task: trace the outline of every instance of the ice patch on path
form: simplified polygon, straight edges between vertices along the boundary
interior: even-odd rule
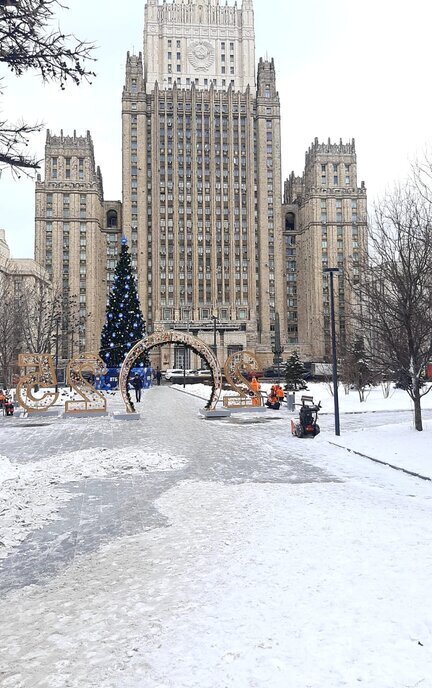
[[[58,513],[74,495],[60,486],[66,483],[88,479],[100,479],[159,471],[179,470],[187,463],[187,459],[166,453],[148,452],[138,449],[114,449],[98,448],[58,455],[45,460],[24,464],[12,464],[5,456],[0,456],[0,559],[8,555],[11,549],[27,538],[29,533],[42,527],[48,521],[58,518]]]

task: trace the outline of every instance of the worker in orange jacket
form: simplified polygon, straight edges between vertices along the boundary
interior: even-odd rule
[[[261,387],[261,386],[256,377],[253,377],[251,383],[251,388],[254,393],[254,396],[252,400],[252,405],[255,406],[259,406],[261,405],[260,401],[260,397],[258,395],[260,391]]]

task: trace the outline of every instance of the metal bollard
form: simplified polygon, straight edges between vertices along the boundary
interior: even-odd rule
[[[292,413],[295,409],[295,397],[294,393],[287,393],[286,398],[287,406],[287,410]]]

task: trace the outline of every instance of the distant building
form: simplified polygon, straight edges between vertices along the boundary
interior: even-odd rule
[[[25,283],[30,290],[35,283],[41,282],[46,285],[50,285],[50,275],[35,259],[17,259],[11,257],[10,249],[6,239],[6,234],[5,229],[0,229],[0,273],[5,280],[9,279],[14,283]]]
[[[0,229],[0,335],[2,339],[2,346],[0,354],[0,385],[10,384],[12,373],[18,372],[17,365],[18,354],[25,351],[25,345],[22,334],[22,327],[30,328],[37,327],[37,323],[25,322],[28,306],[33,294],[40,290],[45,294],[48,301],[51,295],[51,286],[50,275],[38,262],[32,259],[16,259],[11,256],[4,229]],[[24,321],[20,318],[22,314]]]
[[[36,259],[50,274],[55,292],[61,292],[62,310],[62,334],[61,359],[67,360],[80,351],[98,351],[105,310],[106,298],[110,288],[121,238],[121,202],[104,202],[102,176],[95,162],[93,143],[89,132],[84,136],[63,136],[53,136],[48,130],[45,151],[45,178],[43,182],[39,176],[36,185]]]
[[[364,182],[357,186],[357,160],[354,140],[348,143],[319,143],[316,138],[306,155],[305,170],[302,177],[295,177],[293,172],[285,184],[283,213],[285,220],[285,248],[288,315],[288,335],[289,343],[296,346],[306,358],[318,361],[331,358],[330,330],[330,308],[329,279],[322,274],[325,267],[335,267],[341,269],[341,275],[335,281],[335,306],[338,336],[342,347],[349,336],[349,314],[353,301],[350,282],[358,281],[366,253],[367,231],[367,197]]]

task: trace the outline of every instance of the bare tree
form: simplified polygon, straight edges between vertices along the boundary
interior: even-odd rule
[[[9,275],[2,272],[0,275],[0,359],[1,383],[10,388],[22,340],[22,321],[20,304],[15,291],[15,284],[13,279]]]
[[[425,367],[432,356],[432,278],[431,274],[432,256],[432,203],[413,183],[407,183],[404,187],[396,189],[376,205],[370,233],[369,260],[364,276],[358,284],[354,285],[360,306],[356,312],[357,325],[361,330],[368,359],[380,374],[398,379],[413,401],[414,406],[415,428],[422,431],[421,399],[432,387],[422,383]]]
[[[63,90],[68,81],[78,84],[94,75],[85,65],[92,57],[93,45],[79,40],[73,35],[64,34],[59,28],[51,28],[57,11],[66,7],[58,0],[0,0],[0,63],[6,64],[15,76],[20,76],[27,71],[34,71],[46,82],[51,81],[58,82]],[[24,121],[17,123],[10,123],[6,120],[0,122],[0,168],[9,167],[16,173],[22,170],[31,170],[39,167],[39,161],[27,151],[30,135],[43,127],[42,123],[28,124]]]
[[[61,314],[61,298],[59,294],[53,293],[52,287],[42,281],[38,281],[32,290],[26,290],[21,296],[21,308],[23,328],[23,346],[26,352],[33,353],[49,353],[54,349],[56,325],[60,318]]]

